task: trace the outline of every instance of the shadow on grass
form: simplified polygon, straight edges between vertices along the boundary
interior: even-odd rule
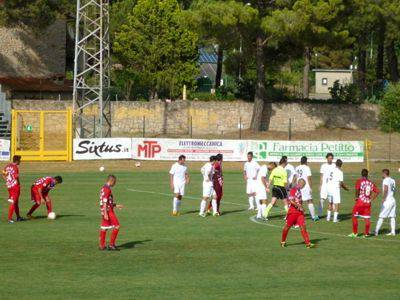
[[[190,211],[187,211],[183,213],[184,215],[189,214],[194,214],[199,212],[199,210],[194,210]]]
[[[388,228],[384,228],[379,231],[379,235],[385,235],[391,232],[392,231]],[[395,233],[398,234],[400,234],[400,228],[398,229],[396,229]]]
[[[327,238],[319,238],[317,239],[311,239],[310,242],[316,245],[317,245],[321,242],[319,241],[330,240]],[[297,242],[299,243],[295,243],[291,244],[293,243],[288,244],[288,246],[305,245],[305,243],[303,242]]]
[[[148,239],[147,240],[137,241],[133,241],[122,244],[117,247],[121,249],[121,250],[124,249],[132,249],[136,247],[136,245],[140,245],[148,242],[152,242],[154,240]]]
[[[222,211],[222,216],[225,215],[236,213],[238,213],[243,212],[248,210],[246,209],[239,209],[235,210],[227,211]]]
[[[56,219],[64,218],[79,217],[86,217],[86,215],[81,215],[69,214],[65,214],[63,215],[57,215]],[[47,219],[47,216],[34,216],[34,218],[32,219],[25,219],[25,221],[38,220],[43,219]]]

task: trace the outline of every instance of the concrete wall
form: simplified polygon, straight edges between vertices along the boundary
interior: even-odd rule
[[[22,28],[8,28],[0,27],[0,77],[47,77],[56,74],[65,74],[66,46],[66,26],[65,21],[57,21],[42,33],[36,34],[27,29]]]
[[[316,71],[315,74],[315,93],[318,94],[328,94],[330,93],[329,88],[333,87],[334,82],[338,80],[340,84],[344,85],[349,84],[353,82],[353,74],[351,71],[345,72],[341,71],[343,72],[337,71],[339,72],[329,71]],[[323,79],[326,79],[326,85],[322,84]]]
[[[121,136],[140,135],[143,130],[143,121],[145,125],[146,134],[161,135],[186,135],[190,133],[191,122],[194,135],[212,134],[217,135],[238,131],[238,124],[241,119],[244,129],[248,129],[250,125],[253,107],[252,103],[241,101],[224,102],[178,101],[170,103],[160,102],[121,102],[112,102],[112,131],[114,136]],[[263,114],[263,129],[274,131],[287,131],[289,126],[289,119],[292,119],[292,132],[312,131],[320,127],[358,129],[378,129],[379,106],[371,104],[356,105],[348,104],[318,104],[297,102],[299,103],[266,103]],[[73,105],[70,101],[30,100],[13,100],[13,108],[18,109],[27,109],[31,110],[42,109],[64,109]],[[94,113],[93,110],[86,113],[89,115]]]

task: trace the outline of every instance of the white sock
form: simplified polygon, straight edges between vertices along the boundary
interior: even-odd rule
[[[173,211],[178,212],[180,211],[181,200],[177,199],[179,198],[174,197],[173,202]]]
[[[249,206],[250,209],[254,209],[254,202],[253,198],[255,197],[251,196],[248,198]]]
[[[391,232],[393,234],[397,233],[395,232],[396,226],[396,222],[395,218],[390,218]]]
[[[256,206],[259,212],[260,209],[261,211],[261,205],[259,200],[256,200]]]
[[[336,222],[338,221],[338,215],[339,213],[338,212],[334,212],[334,217],[333,221]]]
[[[319,215],[320,216],[322,216],[323,212],[324,202],[325,200],[324,199],[320,199]]]
[[[212,201],[213,214],[215,215],[218,211],[217,209],[218,209],[217,205],[217,201],[218,200],[214,199]]]
[[[331,217],[331,212],[329,209],[327,212],[327,221],[330,221]]]
[[[264,214],[264,212],[267,206],[264,202],[263,204],[260,205],[261,216],[265,215]]]
[[[206,205],[207,205],[207,201],[203,199],[201,200],[200,209],[200,213],[201,215],[205,213]]]
[[[316,218],[315,217],[315,209],[313,203],[309,203],[308,206],[309,211],[312,219]]]
[[[376,229],[375,228],[375,233],[376,235],[380,233],[379,232],[383,223],[384,219],[383,218],[379,218],[377,222]]]

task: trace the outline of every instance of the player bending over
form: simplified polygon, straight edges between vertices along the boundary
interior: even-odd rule
[[[335,164],[336,166],[331,172],[330,176],[326,184],[327,188],[328,207],[326,220],[329,222],[331,217],[332,211],[334,212],[333,222],[338,224],[339,220],[338,218],[339,214],[339,209],[341,201],[341,193],[340,189],[342,188],[349,192],[349,190],[343,181],[344,179],[343,173],[341,169],[343,163],[339,158]]]
[[[52,201],[49,196],[49,192],[54,189],[56,185],[61,184],[63,181],[61,176],[53,177],[45,177],[37,179],[31,187],[31,199],[34,204],[27,214],[27,218],[33,218],[32,214],[42,203],[46,203],[47,213],[49,214],[53,212],[52,207]]]
[[[213,197],[214,193],[213,182],[213,165],[215,164],[216,158],[215,156],[211,156],[209,160],[201,169],[201,173],[203,177],[203,196],[201,201],[200,208],[199,216],[204,217],[206,216],[206,213],[207,203],[212,199],[213,216],[214,215],[215,217],[218,213],[217,200],[211,198]]]
[[[173,207],[172,216],[179,216],[180,212],[181,202],[183,196],[185,192],[185,186],[190,181],[187,167],[185,164],[186,158],[184,155],[180,155],[177,162],[173,164],[169,172],[170,176],[170,187],[174,195],[173,202]]]
[[[256,196],[257,205],[259,208],[257,212],[257,219],[262,219],[263,215],[264,212],[267,206],[267,190],[269,186],[268,183],[267,179],[268,171],[267,164],[266,166],[265,164],[261,166],[257,176],[256,187]]]
[[[394,197],[396,186],[395,180],[390,177],[390,173],[388,169],[383,169],[382,172],[383,179],[382,186],[383,193],[382,198],[382,204],[381,209],[375,231],[375,235],[377,236],[385,218],[390,218],[390,223],[391,231],[386,235],[391,236],[396,236],[395,228],[396,230],[396,220],[395,222],[396,214],[396,202]]]
[[[278,199],[283,200],[284,206],[286,213],[288,210],[287,193],[286,189],[287,181],[287,173],[284,167],[287,161],[283,158],[279,161],[279,165],[270,172],[269,181],[268,185],[273,186],[272,191],[272,196],[271,201],[266,208],[263,215],[265,219],[267,219],[270,211],[275,204]],[[273,165],[270,165],[272,169]]]
[[[112,187],[114,187],[116,183],[116,177],[113,175],[109,175],[107,179],[106,184],[101,188],[100,193],[100,205],[102,220],[101,220],[99,240],[99,250],[106,250],[106,238],[107,230],[112,230],[108,250],[115,251],[120,250],[117,248],[115,243],[120,229],[120,224],[118,219],[114,211],[114,207],[120,209],[124,206],[115,204],[112,192]]]
[[[333,162],[334,157],[332,153],[327,153],[326,158],[327,162],[321,165],[320,170],[320,202],[319,213],[319,217],[322,217],[324,203],[327,199],[328,196],[327,185],[329,179],[332,175],[332,173],[336,166]]]
[[[302,205],[302,195],[301,190],[305,187],[306,183],[304,179],[299,179],[296,187],[292,188],[289,195],[289,209],[287,214],[286,223],[284,226],[282,233],[281,246],[286,248],[286,239],[289,231],[291,227],[296,225],[300,227],[300,230],[307,248],[311,248],[315,246],[310,241],[308,233],[306,230],[304,211]]]
[[[260,204],[256,202],[256,192],[257,176],[260,169],[260,168],[259,164],[255,161],[253,159],[253,152],[248,152],[247,157],[247,161],[244,165],[243,175],[244,179],[246,182],[246,192],[248,196],[249,207],[248,210],[260,209],[259,208]]]
[[[358,237],[358,218],[363,218],[365,221],[365,226],[364,237],[370,237],[370,229],[371,207],[371,202],[377,198],[379,191],[374,183],[368,179],[368,170],[364,168],[361,172],[361,178],[357,180],[356,184],[355,189],[356,202],[353,208],[352,216],[353,232],[348,236],[353,237]]]
[[[21,156],[17,155],[13,155],[13,162],[7,165],[4,169],[2,175],[4,180],[5,180],[9,195],[8,200],[9,203],[8,220],[9,225],[14,223],[12,217],[15,211],[17,221],[21,221],[24,219],[20,217],[19,205],[20,189],[19,173],[19,169],[18,167],[21,161]]]
[[[315,210],[312,198],[312,175],[310,167],[307,164],[307,157],[303,156],[300,161],[300,165],[296,167],[296,174],[297,182],[298,184],[298,180],[303,179],[306,183],[305,188],[301,189],[302,197],[302,201],[307,203],[307,204],[311,218],[314,221],[318,221],[319,217],[315,214]]]

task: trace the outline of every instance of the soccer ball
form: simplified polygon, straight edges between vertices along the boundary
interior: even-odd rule
[[[104,166],[101,166],[99,169],[100,172],[103,172],[105,170]]]
[[[137,167],[141,167],[141,163],[139,161],[135,163],[136,168]]]
[[[56,218],[56,214],[53,212],[51,212],[49,213],[47,218],[51,220],[55,220]]]

